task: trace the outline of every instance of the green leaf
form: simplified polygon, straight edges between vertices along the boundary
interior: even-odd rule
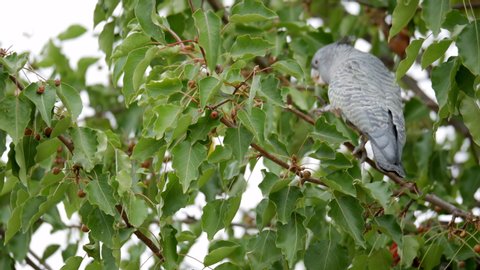
[[[206,148],[202,145],[198,143],[192,144],[187,141],[183,141],[174,148],[173,147],[172,154],[173,155],[172,164],[173,168],[176,170],[176,174],[179,178],[180,182],[183,187],[183,193],[185,193],[188,189],[192,180],[197,179],[199,174],[198,170],[201,163],[205,160],[207,156],[207,152]]]
[[[365,188],[368,190],[372,197],[380,203],[384,208],[388,208],[388,204],[389,204],[392,193],[389,189],[389,184],[385,182],[381,181],[375,181],[377,182],[368,183],[364,184]]]
[[[143,224],[146,219],[148,215],[148,207],[145,201],[144,200],[139,198],[133,194],[129,194],[129,195],[126,200],[126,203],[124,203],[124,209],[127,215],[129,221],[134,227],[138,228]]]
[[[458,52],[461,59],[464,65],[475,75],[480,75],[480,20],[472,22],[466,26],[458,36],[456,42],[458,48]]]
[[[277,242],[276,240],[277,247],[281,248],[283,254],[288,262],[289,266],[292,267],[294,266],[297,259],[297,253],[300,251],[305,249],[306,241],[306,229],[302,222],[306,219],[297,213],[293,213],[288,223],[283,225],[279,225],[277,232]]]
[[[208,158],[208,162],[212,164],[214,164],[229,160],[231,158],[232,154],[232,149],[228,146],[216,145],[214,151],[209,154]]]
[[[81,98],[79,93],[76,89],[69,85],[64,83],[61,83],[61,85],[55,88],[56,92],[56,93],[62,102],[70,113],[72,117],[72,119],[77,119],[77,118],[80,114],[82,111],[83,107]]]
[[[356,243],[363,248],[365,248],[365,241],[363,237],[363,232],[365,228],[364,224],[363,215],[364,210],[360,204],[358,200],[353,197],[346,195],[340,195],[337,193],[335,193],[335,198],[330,203],[330,208],[329,215],[341,229],[350,235],[354,239]]]
[[[152,138],[149,138],[141,137],[137,144],[135,146],[132,154],[132,158],[140,162],[142,162],[151,157],[155,155],[155,153],[159,151],[163,144],[162,142]]]
[[[249,260],[249,263],[252,267],[252,269],[270,269],[273,263],[278,260],[282,258],[281,250],[276,247],[276,235],[275,231],[265,229],[259,233],[256,237],[251,238],[248,243],[248,249],[247,256]]]
[[[303,71],[301,67],[297,62],[297,61],[290,59],[286,59],[288,60],[282,60],[274,63],[272,66],[274,69],[281,73],[284,73],[293,76],[299,81],[303,81],[305,77]]]
[[[356,196],[356,190],[354,184],[354,180],[352,176],[347,172],[344,170],[339,170],[325,176],[323,180],[324,180],[327,185],[332,189],[351,196]],[[322,166],[323,166],[324,161],[321,162]],[[333,159],[334,162],[337,159]],[[337,155],[339,154],[341,153],[337,153]],[[337,169],[336,166],[335,169]]]
[[[423,268],[423,269],[430,270],[438,266],[441,260],[442,254],[443,254],[444,246],[437,243],[433,243],[424,247],[425,251],[422,255],[421,257],[422,259],[420,263]]]
[[[234,242],[228,241],[222,241],[222,246],[219,247],[212,250],[205,256],[204,260],[204,264],[205,266],[209,266],[218,262],[224,259],[234,252],[241,247],[240,246],[240,245]]]
[[[161,194],[161,196],[164,202],[162,208],[163,216],[170,216],[176,213],[180,209],[186,206],[189,199],[189,195],[183,193],[182,186],[179,181],[178,177],[174,174],[168,174],[168,180],[166,188]]]
[[[322,142],[324,142],[328,144],[339,144],[344,142],[348,140],[342,133],[337,130],[335,126],[329,123],[327,123],[325,116],[320,116],[317,120],[315,124],[315,128],[313,134],[312,132],[312,136]]]
[[[255,0],[245,0],[240,2],[233,6],[231,12],[230,21],[234,23],[247,23],[264,21],[268,20],[272,20],[278,18],[277,14],[273,11],[265,6],[261,1]]]
[[[449,0],[424,0],[422,3],[422,17],[426,24],[427,28],[429,28],[436,37],[439,33],[441,27],[446,17],[446,15],[451,9],[449,2]]]
[[[269,75],[269,76],[260,78],[261,82],[261,87],[259,91],[262,96],[266,97],[267,101],[278,106],[282,107],[284,106],[282,97],[279,90],[279,81],[275,76],[271,75]]]
[[[107,62],[107,63],[111,63],[111,56],[112,54],[115,35],[114,31],[115,29],[115,21],[111,21],[111,22],[105,24],[102,31],[101,32],[98,37],[99,47],[105,54],[105,58]]]
[[[153,130],[157,139],[163,138],[165,132],[169,129],[174,127],[174,123],[178,118],[178,116],[181,112],[181,107],[171,104],[166,104],[157,106],[153,109],[158,118],[154,121]]]
[[[174,93],[182,91],[183,85],[179,78],[168,78],[168,77],[160,80],[156,80],[150,81],[145,86],[148,94],[153,98],[170,96]]]
[[[86,223],[89,229],[91,230],[89,234],[95,239],[103,242],[108,248],[113,248],[113,242],[116,237],[115,232],[113,228],[115,220],[112,216],[106,214],[97,208],[93,208],[86,219]],[[82,220],[85,221],[85,219],[82,215]]]
[[[145,61],[147,53],[152,48],[143,47],[138,49],[131,51],[128,55],[125,65],[123,81],[123,85],[122,92],[125,98],[125,104],[128,105],[132,103],[136,97],[136,94],[140,85],[144,73],[149,63]]]
[[[473,99],[469,97],[465,97],[462,101],[460,107],[460,112],[463,118],[465,124],[468,128],[471,134],[474,141],[477,145],[480,145],[480,125],[478,125],[478,119],[480,119],[480,108],[477,102]]]
[[[28,53],[17,54],[15,52],[0,58],[0,63],[6,71],[10,74],[15,74],[21,69],[24,67],[28,60]]]
[[[35,164],[36,147],[38,146],[38,141],[32,136],[24,136],[15,147],[15,160],[19,168],[18,177],[26,187],[27,185],[27,181],[29,180],[30,170]]]
[[[7,244],[16,234],[21,228],[22,219],[23,205],[24,204],[20,205],[19,205],[13,209],[13,210],[8,221],[6,229],[5,234],[4,244]]]
[[[50,257],[52,255],[58,250],[59,250],[60,246],[59,244],[52,244],[48,246],[47,246],[43,253],[42,257],[40,258],[44,261]]]
[[[219,54],[220,54],[221,36],[221,27],[222,23],[219,17],[211,10],[204,12],[203,9],[197,9],[193,15],[194,21],[199,34],[199,44],[205,51],[205,55],[208,68],[212,73],[215,71]]]
[[[249,35],[244,35],[237,37],[231,49],[231,56],[235,59],[246,57],[246,58],[250,58],[256,56],[264,56],[267,52],[272,46],[269,42],[259,37],[252,37]]]
[[[17,143],[18,141],[24,134],[25,129],[30,121],[31,106],[28,101],[27,101],[21,97],[8,96],[0,101],[0,129],[5,131],[11,136],[14,143]]]
[[[417,236],[411,235],[405,235],[402,240],[403,244],[402,247],[399,247],[398,252],[401,259],[401,265],[406,267],[410,267],[412,264],[415,258],[419,256],[418,252],[420,248],[420,244],[418,240],[417,241]]]
[[[83,258],[79,256],[74,256],[76,257],[72,257],[68,258],[65,262],[65,265],[60,269],[62,270],[78,270],[83,260]]]
[[[160,26],[156,25],[154,21],[154,17],[157,16],[156,4],[156,0],[138,0],[138,1],[135,7],[135,15],[137,18],[140,25],[145,33],[157,41],[164,41],[165,39],[164,34]]]
[[[40,86],[36,83],[32,83],[24,89],[23,94],[34,103],[42,118],[49,127],[51,126],[52,112],[55,102],[55,88],[49,85],[50,84],[44,85],[43,84],[44,90],[43,94],[38,94],[37,91]]]
[[[95,165],[95,155],[97,152],[97,132],[91,128],[83,127],[79,127],[70,129],[71,138],[73,142],[74,146],[73,158],[72,159],[75,163],[80,164],[86,171],[90,171]]]
[[[452,40],[448,39],[443,39],[443,40],[436,42],[432,43],[425,51],[423,54],[422,58],[421,63],[422,68],[424,69],[430,65],[441,57],[445,55],[445,53],[450,46],[452,42]]]
[[[414,16],[418,6],[419,0],[398,0],[395,8],[392,15],[392,26],[390,30],[388,39],[390,39],[401,31],[408,23]]]
[[[277,217],[279,221],[283,224],[287,224],[289,222],[292,213],[296,207],[297,200],[302,197],[302,193],[298,187],[294,186],[289,186],[276,192],[270,194],[270,199],[275,203],[277,211]]]
[[[161,228],[161,238],[160,245],[162,249],[162,254],[164,255],[165,261],[164,265],[166,269],[178,269],[178,257],[179,255],[177,250],[177,246],[178,242],[176,237],[177,231],[174,227],[170,225],[166,225]]]
[[[142,48],[152,43],[150,37],[142,33],[136,32],[134,32],[126,37],[114,50],[112,57],[113,58],[120,58],[126,56],[131,52],[137,49]]]
[[[348,269],[349,261],[347,249],[330,240],[322,240],[309,246],[306,252],[305,257],[305,266],[310,270],[337,270]]]
[[[69,26],[66,30],[58,35],[58,39],[62,41],[68,40],[69,39],[73,39],[78,37],[84,34],[87,30],[86,28],[78,24],[74,24],[74,25]]]
[[[90,180],[85,189],[87,194],[87,198],[90,203],[97,206],[105,213],[112,216],[115,216],[116,211],[115,209],[116,201],[113,196],[114,192],[112,188],[109,184],[107,175],[101,175],[95,180]]]
[[[213,77],[209,76],[209,77],[204,78],[198,82],[200,99],[200,105],[203,109],[204,108],[218,92],[222,84],[219,80]]]
[[[456,61],[449,61],[444,63],[443,63],[438,66],[433,68],[431,75],[432,87],[435,92],[436,98],[438,102],[439,106],[439,121],[449,115],[449,109],[447,104],[449,97],[449,93],[454,86],[455,82],[455,75],[458,68]]]
[[[237,211],[240,204],[240,197],[232,197],[226,200],[222,199],[213,200],[207,203],[203,209],[203,214],[201,218],[202,229],[206,232],[209,240],[213,239],[216,233],[221,229],[228,227]]]
[[[425,40],[421,38],[419,39],[413,40],[410,44],[406,49],[406,58],[401,61],[397,69],[396,74],[397,81],[401,81],[400,80],[407,72],[415,61],[417,57],[422,45],[424,41]]]
[[[229,128],[226,133],[224,140],[224,144],[232,149],[232,152],[237,161],[242,162],[253,138],[253,136],[244,126],[240,126],[236,128]]]
[[[265,199],[264,199],[259,203],[255,209],[256,213],[256,224],[258,229],[260,230],[265,227],[269,224],[276,213],[276,209],[275,205],[272,201],[267,198]]]
[[[264,132],[265,134],[265,126],[266,116],[265,112],[261,109],[256,107],[252,107],[250,114],[243,110],[238,111],[238,117],[243,125],[251,132],[260,143],[263,143],[265,140]]]
[[[392,215],[381,215],[383,216],[375,217],[374,222],[378,225],[378,229],[383,233],[391,237],[394,241],[399,247],[403,247],[404,243],[402,241],[403,234],[399,224],[398,223],[396,217]]]

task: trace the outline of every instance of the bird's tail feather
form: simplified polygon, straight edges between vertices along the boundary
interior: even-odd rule
[[[393,172],[403,178],[405,177],[405,172],[401,160],[400,153],[403,151],[399,151],[398,147],[397,137],[393,128],[386,128],[388,129],[378,130],[368,134],[369,139],[371,143],[372,148],[376,163],[379,168],[385,171]]]

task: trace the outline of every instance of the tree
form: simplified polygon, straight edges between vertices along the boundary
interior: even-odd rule
[[[98,39],[111,73],[111,82],[106,85],[85,85],[85,71],[99,59],[82,58],[74,70],[58,44],[83,34],[86,29],[76,24],[57,37],[60,42],[49,42],[39,57],[2,49],[0,56],[0,153],[7,151],[5,144],[9,141],[8,160],[0,165],[0,234],[0,269],[9,269],[17,262],[25,262],[34,268],[47,267],[46,259],[61,247],[54,242],[37,262],[29,244],[32,235],[42,223],[48,223],[56,230],[81,230],[89,242],[77,254],[78,244],[70,244],[62,253],[66,269],[77,269],[87,253],[90,263],[88,269],[140,269],[140,254],[151,254],[152,269],[175,269],[186,267],[183,262],[193,244],[205,232],[209,240],[208,256],[199,259],[205,267],[220,269],[291,269],[301,262],[309,269],[360,269],[461,268],[476,269],[479,264],[479,217],[471,212],[479,203],[474,196],[480,185],[480,131],[479,124],[480,28],[476,19],[479,3],[442,0],[357,1],[353,4],[336,1],[237,1],[229,8],[219,0],[139,1],[99,0],[94,12],[94,26],[102,29]],[[373,53],[392,69],[404,91],[407,138],[403,160],[408,175],[406,179],[379,171],[370,158],[363,166],[351,152],[359,141],[358,134],[332,113],[317,113],[328,101],[326,88],[314,87],[309,74],[311,58],[317,49],[346,36],[367,41]],[[428,72],[437,101],[432,100],[406,72],[414,63]],[[251,200],[243,195],[252,177],[260,178],[261,202],[253,209],[239,210],[241,200]],[[200,218],[175,214],[203,196],[206,202]],[[81,120],[82,103],[79,92],[84,88],[96,115]],[[63,207],[69,217],[77,212],[83,223],[73,228],[66,226],[60,218],[58,207]],[[48,68],[49,77],[31,83],[22,74]],[[453,136],[443,141],[436,140],[436,132],[453,126]],[[447,49],[457,47],[459,56],[446,57]],[[136,238],[140,239],[124,252],[120,249]],[[359,6],[359,13],[346,11],[348,5]],[[264,166],[260,174],[249,175],[256,166]],[[320,27],[312,27],[308,20],[322,23]],[[232,222],[236,215],[243,222]]]

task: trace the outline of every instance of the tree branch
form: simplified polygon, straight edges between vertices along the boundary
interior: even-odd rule
[[[133,228],[135,229],[134,234],[152,251],[155,256],[159,258],[159,260],[163,262],[165,259],[160,249],[154,244],[152,240],[132,225],[130,223],[126,214],[121,205],[116,205],[116,209],[120,214],[125,223],[128,228]]]

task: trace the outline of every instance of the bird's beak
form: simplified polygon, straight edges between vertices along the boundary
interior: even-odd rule
[[[311,69],[311,77],[313,81],[317,84],[321,85],[325,85],[325,83],[322,79],[320,75],[320,74],[317,69]]]

